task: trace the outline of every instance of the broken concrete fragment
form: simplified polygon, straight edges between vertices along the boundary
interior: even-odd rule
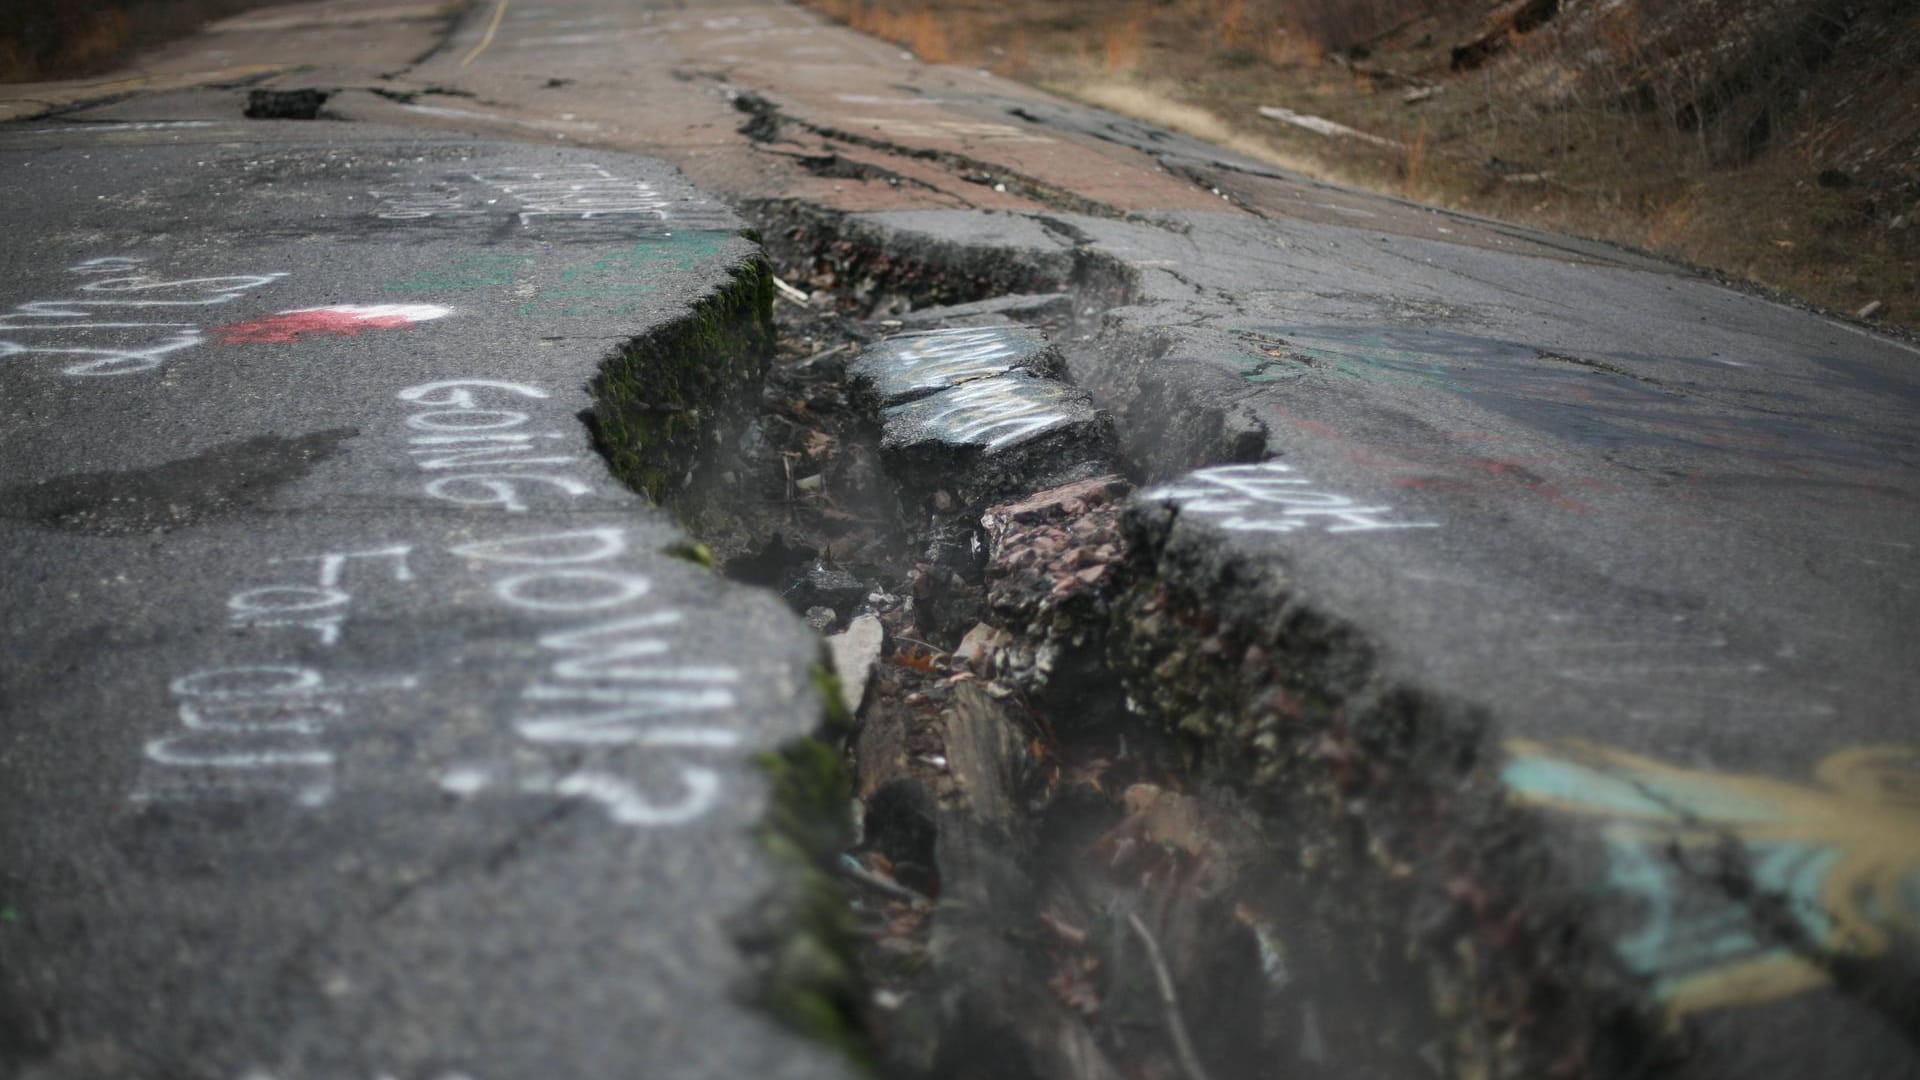
[[[977,623],[963,638],[953,654],[953,658],[956,663],[972,665],[989,661],[993,652],[1011,642],[1011,634],[986,623]]]
[[[870,406],[890,407],[967,383],[1020,369],[1043,377],[1058,377],[1065,369],[1064,360],[1040,330],[1023,327],[987,327],[937,330],[896,335],[870,349],[848,367],[856,394],[867,398]]]
[[[826,639],[844,703],[849,714],[858,714],[874,664],[878,661],[885,637],[884,627],[877,616],[866,614],[853,619],[846,630]]]
[[[980,326],[979,320],[1008,319],[1018,322],[1070,317],[1073,306],[1072,294],[1064,292],[1016,294],[963,304],[925,308],[902,314],[898,320],[909,327],[939,327]]]

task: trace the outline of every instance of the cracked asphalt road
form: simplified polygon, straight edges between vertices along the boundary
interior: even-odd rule
[[[1185,137],[961,69],[930,67],[780,3],[676,7],[573,1],[473,7],[442,45],[376,61],[317,48],[258,86],[331,88],[334,116],[420,132],[524,140],[527,155],[570,162],[573,145],[656,154],[753,217],[780,226],[802,207],[903,263],[997,266],[1024,289],[1078,288],[1086,337],[1067,346],[1073,376],[1119,416],[1121,438],[1152,490],[1135,505],[1167,582],[1252,623],[1283,613],[1340,631],[1324,686],[1354,725],[1404,749],[1406,765],[1485,792],[1523,833],[1506,882],[1543,933],[1572,927],[1610,958],[1594,980],[1623,987],[1692,1034],[1680,1071],[1704,1075],[1912,1075],[1916,975],[1907,961],[1920,915],[1920,817],[1912,804],[1920,478],[1914,347],[1853,324],[1727,288],[1631,252],[1320,185]],[[20,497],[42,517],[9,546],[56,564],[80,528],[140,531],[178,512],[195,522],[275,504],[238,479],[212,503],[113,502],[115,461],[65,448],[103,426],[144,467],[207,452],[323,473],[328,446],[233,449],[255,433],[207,411],[205,445],[145,424],[147,399],[76,405],[63,389],[24,409],[8,449],[46,443],[77,495]],[[147,93],[7,133],[8,147],[60,146],[67,177],[88,176],[81,153],[239,139],[235,89]],[[87,178],[130,235],[193,236],[201,210],[180,194],[133,201],[134,184]],[[361,230],[311,216],[267,227],[284,246],[319,237],[366,252]],[[119,699],[76,697],[56,714],[111,741]],[[169,72],[226,71],[234,50],[217,36],[182,46]],[[9,627],[78,661],[96,654],[90,633],[45,634],[34,619]],[[57,258],[13,245],[14,282],[57,282]],[[308,432],[366,430],[363,411],[344,407]],[[19,207],[15,237],[43,233],[53,209]],[[23,593],[15,610],[58,611],[55,592]],[[82,259],[83,222],[50,240]],[[174,563],[148,552],[140,573],[172,580]],[[1443,876],[1445,860],[1416,851],[1422,875]],[[336,288],[312,303],[352,302],[355,290]],[[100,583],[81,593],[97,608],[112,591]]]

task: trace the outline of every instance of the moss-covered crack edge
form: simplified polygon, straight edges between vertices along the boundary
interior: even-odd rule
[[[759,978],[752,992],[756,1002],[792,1030],[842,1051],[861,1072],[870,1072],[873,1058],[860,1017],[866,987],[859,975],[847,901],[832,866],[852,840],[852,781],[842,751],[854,723],[843,702],[838,678],[824,660],[811,665],[808,682],[821,710],[817,730],[758,755],[753,761],[770,783],[768,808],[755,833],[774,868],[777,884],[761,903],[751,926],[735,938],[755,964]]]
[[[676,493],[708,444],[718,436],[733,415],[751,409],[774,350],[773,271],[763,254],[755,254],[743,264],[729,269],[727,281],[693,304],[687,314],[624,343],[615,354],[605,359],[589,388],[594,403],[587,418],[597,444],[617,477],[659,505]]]
[[[831,866],[852,839],[851,781],[840,750],[852,725],[830,666],[818,661],[809,670],[808,685],[820,708],[817,729],[752,759],[769,783],[767,812],[753,831],[770,864],[772,886],[731,929],[753,975],[743,994],[791,1029],[842,1051],[863,1072],[872,1060],[858,1016],[864,989],[857,973],[847,905]],[[617,477],[657,505],[671,504],[706,449],[753,410],[775,347],[774,272],[763,252],[757,251],[742,264],[729,268],[725,282],[692,304],[686,314],[627,342],[605,360],[589,387],[593,403],[586,418],[597,445]],[[714,570],[714,556],[702,542],[689,537],[665,547],[662,554]],[[759,246],[759,234],[745,229],[741,237]]]

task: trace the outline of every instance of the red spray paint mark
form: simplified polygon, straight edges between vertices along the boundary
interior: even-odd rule
[[[326,336],[356,336],[364,331],[399,329],[442,317],[449,313],[448,309],[431,305],[341,305],[283,312],[260,319],[219,328],[215,331],[221,344],[231,345],[273,343],[289,343],[305,337]]]

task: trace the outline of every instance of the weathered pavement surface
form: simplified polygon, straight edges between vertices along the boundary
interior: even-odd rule
[[[1180,136],[1060,102],[972,71],[926,67],[790,7],[765,2],[685,9],[575,1],[470,9],[444,47],[411,66],[317,58],[269,84],[339,89],[329,108],[344,118],[656,152],[748,211],[782,261],[837,272],[881,312],[898,302],[1072,289],[1083,306],[1085,338],[1068,349],[1073,377],[1120,417],[1120,436],[1154,487],[1136,502],[1135,539],[1174,610],[1204,613],[1167,634],[1140,620],[1138,686],[1172,718],[1301,787],[1381,883],[1381,918],[1427,954],[1465,1034],[1455,1072],[1512,1075],[1510,1044],[1530,1042],[1603,1074],[1913,1076],[1920,978],[1911,960],[1920,913],[1920,810],[1913,799],[1920,474],[1913,349],[1854,327],[1737,293],[1628,253],[1314,185]],[[140,752],[121,715],[173,715],[160,681],[144,706],[62,690],[60,714]],[[133,122],[238,110],[237,91],[137,97],[85,115]],[[1679,1034],[1658,1061],[1637,1060],[1608,1034],[1629,1011],[1665,1017]],[[1255,650],[1283,657],[1282,695],[1182,690],[1253,679]],[[8,629],[46,647],[57,596]],[[82,440],[112,413],[92,408],[55,429]],[[164,432],[114,430],[116,454]],[[1204,652],[1179,646],[1199,627],[1221,631]],[[34,263],[41,282],[88,254]],[[283,307],[359,299],[339,289]],[[68,457],[51,476],[104,470]],[[82,596],[126,605],[104,582]]]
[[[581,420],[591,382],[625,350],[648,364],[647,337],[698,324],[712,345],[680,357],[751,382],[768,346],[764,267],[732,216],[657,161],[335,125],[258,123],[233,116],[200,123],[0,131],[0,163],[11,191],[0,351],[0,548],[5,551],[0,693],[0,1071],[14,1077],[274,1077],[847,1076],[839,1051],[786,1030],[756,1001],[773,987],[755,950],[794,940],[796,872],[759,834],[771,787],[753,759],[819,726],[818,641],[778,603],[668,553],[685,537],[610,474]]]

